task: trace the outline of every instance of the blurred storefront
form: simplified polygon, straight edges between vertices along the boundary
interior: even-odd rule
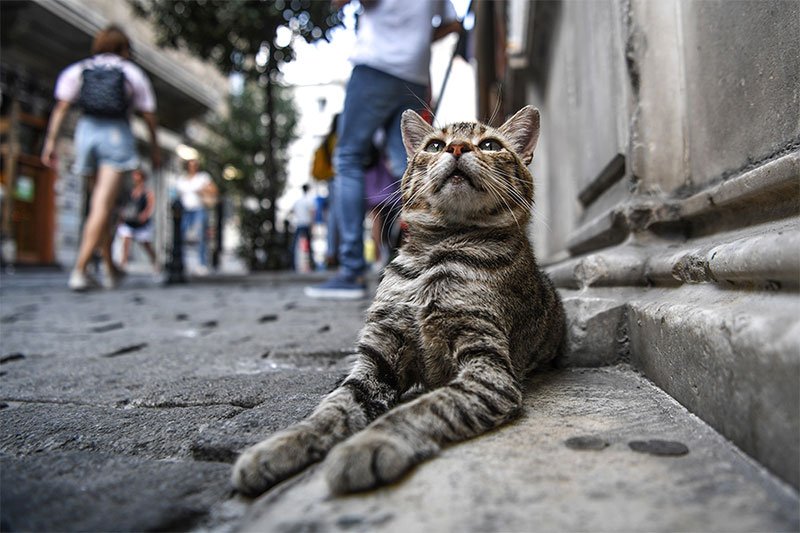
[[[58,167],[54,172],[41,164],[39,157],[53,100],[52,94],[57,75],[66,66],[87,56],[94,33],[111,23],[120,24],[131,37],[134,61],[144,69],[152,80],[158,102],[159,136],[164,162],[162,172],[151,176],[150,184],[157,196],[156,229],[156,250],[163,255],[169,230],[168,207],[168,183],[182,170],[182,161],[175,151],[179,144],[196,144],[205,114],[221,106],[228,86],[225,78],[210,66],[177,51],[157,49],[152,31],[145,22],[135,18],[126,3],[100,0],[28,0],[0,2],[0,34],[2,50],[0,57],[0,141],[2,189],[3,262],[22,265],[71,265],[77,249],[85,207],[86,188],[83,178],[71,174],[72,152],[71,138],[78,112],[73,110],[65,122],[59,144]],[[140,145],[140,154],[146,156],[147,129],[143,122],[134,116],[133,128]],[[149,161],[144,157],[143,167],[149,169]]]

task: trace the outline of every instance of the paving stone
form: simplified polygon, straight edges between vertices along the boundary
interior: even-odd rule
[[[46,453],[22,458],[0,457],[0,520],[2,531],[173,531],[189,529],[203,517],[211,506],[229,496],[227,482],[229,467],[225,465],[192,461],[159,461],[86,452]]]
[[[45,453],[75,451],[92,451],[104,454],[117,454],[152,459],[191,458],[190,445],[205,429],[240,414],[244,409],[231,406],[190,407],[177,409],[124,409],[79,405],[41,404],[16,404],[0,411],[0,452],[10,456],[22,456]]]

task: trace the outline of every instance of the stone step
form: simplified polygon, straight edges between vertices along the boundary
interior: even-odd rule
[[[716,432],[627,365],[595,369],[565,369],[541,373],[530,382],[524,413],[517,421],[478,438],[446,448],[441,455],[422,464],[395,485],[347,497],[331,497],[323,475],[324,462],[279,485],[253,502],[241,531],[533,531],[796,531],[800,526],[798,493],[762,468]]]

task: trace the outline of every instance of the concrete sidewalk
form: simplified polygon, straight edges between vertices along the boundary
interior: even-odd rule
[[[120,290],[79,294],[66,291],[66,274],[20,274],[0,276],[0,510],[3,531],[140,531],[144,530],[247,531],[452,531],[614,530],[797,531],[800,527],[798,496],[628,366],[543,372],[530,383],[525,415],[513,424],[445,450],[441,456],[421,465],[397,485],[358,496],[331,498],[316,467],[251,501],[232,494],[227,477],[236,451],[305,416],[346,371],[353,343],[362,323],[366,302],[322,303],[303,298],[302,286],[317,279],[284,274],[203,279],[183,286],[162,288],[134,275]]]

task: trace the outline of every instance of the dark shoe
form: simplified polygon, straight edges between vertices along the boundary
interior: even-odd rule
[[[366,298],[366,286],[363,277],[359,277],[342,274],[338,274],[322,284],[306,287],[305,292],[306,296],[318,299],[347,300],[356,300]]]

